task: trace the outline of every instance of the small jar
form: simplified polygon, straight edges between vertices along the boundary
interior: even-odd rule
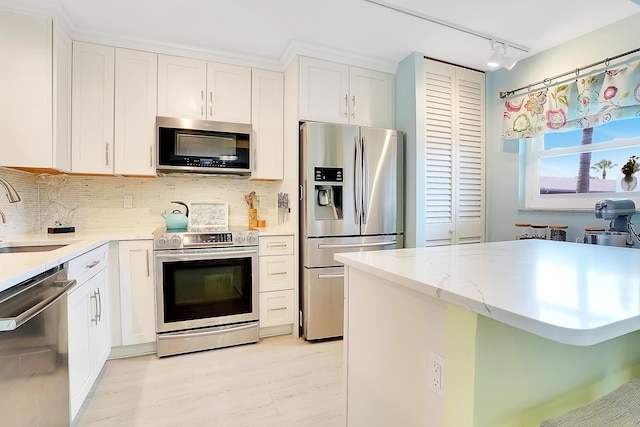
[[[548,230],[548,225],[531,225],[532,238],[537,239],[542,239],[546,240],[548,237],[547,238]]]
[[[549,227],[550,229],[550,240],[557,241],[566,241],[566,231],[568,227],[569,226],[563,225],[555,225]]]
[[[515,226],[515,232],[516,240],[530,239],[532,238],[531,233],[531,224],[521,223],[516,223]]]

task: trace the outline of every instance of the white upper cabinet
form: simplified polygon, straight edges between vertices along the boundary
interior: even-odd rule
[[[253,69],[252,74],[252,118],[253,130],[251,143],[253,147],[252,155],[253,161],[251,179],[274,180],[283,180],[284,101],[284,77],[283,73],[265,70]]]
[[[251,110],[252,106],[251,101],[251,68],[226,64],[207,62],[207,119],[222,122],[242,123],[251,124]]]
[[[355,67],[350,67],[349,79],[350,95],[350,123],[362,126],[385,128],[395,128],[395,87],[394,76],[386,73]]]
[[[251,68],[165,55],[159,55],[158,62],[158,115],[161,116],[251,124]]]
[[[64,171],[71,171],[71,120],[72,66],[72,41],[59,24],[54,21],[53,30],[53,132],[53,161],[52,166],[57,169]]]
[[[69,170],[70,143],[69,132],[70,61],[71,57],[69,38],[57,24],[54,26],[52,20],[4,11],[0,11],[0,57],[2,61],[0,68],[0,128],[2,132],[0,143],[0,166]]]
[[[155,122],[157,103],[157,54],[133,50],[121,49],[117,48],[116,53],[115,92],[115,121],[114,125],[115,155],[114,173],[121,175],[141,175],[148,176],[155,175],[155,165],[154,160],[156,132]]]
[[[157,54],[80,42],[73,42],[73,62],[72,145],[73,149],[72,172],[105,175],[136,175],[149,176],[155,174],[154,158],[157,87]]]
[[[395,89],[394,76],[390,74],[307,57],[300,57],[300,119],[334,123],[351,124],[373,127],[390,128],[395,127]]]
[[[345,65],[306,57],[300,57],[300,119],[334,123],[349,123],[349,67]]]
[[[111,47],[80,42],[73,42],[73,81],[72,114],[72,172],[77,173],[105,174],[112,175],[114,170],[114,93],[115,49]]]

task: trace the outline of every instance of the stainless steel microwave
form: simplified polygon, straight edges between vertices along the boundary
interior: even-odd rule
[[[251,170],[251,125],[247,124],[230,123],[163,117],[157,117],[156,121],[157,129],[157,163],[156,168],[157,172],[198,173],[249,175]]]

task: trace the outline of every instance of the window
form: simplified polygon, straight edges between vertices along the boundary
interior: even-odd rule
[[[580,129],[559,133],[547,133],[543,136],[521,140],[525,147],[520,151],[525,163],[524,207],[534,209],[592,209],[597,201],[604,198],[631,198],[640,206],[640,186],[635,173],[640,167],[640,116],[630,119],[613,121],[587,130]],[[584,136],[591,137],[591,143],[581,144]],[[634,162],[638,156],[638,164]]]

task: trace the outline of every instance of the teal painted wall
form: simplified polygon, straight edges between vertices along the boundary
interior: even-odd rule
[[[499,92],[515,89],[625,52],[637,48],[640,37],[640,13],[626,19],[568,42],[519,62],[511,71],[502,69],[487,73],[486,78],[486,166],[487,170],[486,177],[487,241],[510,240],[514,238],[514,223],[522,222],[569,225],[568,239],[575,240],[585,227],[593,226],[605,227],[605,222],[595,218],[593,212],[549,212],[519,211],[518,196],[519,166],[517,141],[502,142],[500,138],[502,122],[503,102],[499,97]],[[636,215],[635,222],[640,222],[640,216]],[[640,201],[636,200],[636,206],[640,206]]]

